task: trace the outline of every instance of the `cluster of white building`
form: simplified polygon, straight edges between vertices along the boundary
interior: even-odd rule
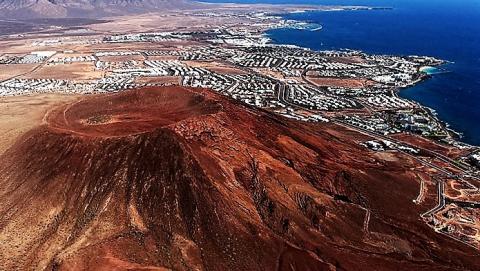
[[[420,153],[419,149],[400,144],[387,140],[371,140],[360,144],[372,150],[377,151],[395,150],[405,152],[407,153],[416,155]]]
[[[477,154],[473,154],[469,156],[469,158],[472,164],[478,168],[480,169],[480,155],[478,152]]]
[[[301,112],[293,110],[292,108],[288,108],[285,110],[276,110],[276,113],[287,118],[296,120],[300,121],[311,122],[323,122],[327,123],[331,121],[327,118],[321,115],[317,114],[305,114]]]
[[[166,75],[175,76],[201,76],[212,73],[210,71],[204,68],[200,67],[194,67],[188,66],[182,62],[173,60],[171,61],[155,61],[145,60],[145,65],[153,69],[161,72]]]
[[[0,83],[0,96],[7,96],[26,95],[36,93],[77,93],[84,94],[91,93],[95,92],[96,87],[94,83],[84,83],[74,82],[66,80],[46,79],[11,79]]]
[[[327,87],[326,90],[329,94],[337,96],[352,97],[367,97],[376,96],[382,94],[389,94],[391,90],[384,88],[368,87],[348,87],[350,88],[342,87]]]
[[[13,96],[34,94],[47,93],[81,94],[89,94],[107,92],[116,92],[128,89],[150,86],[154,84],[140,84],[134,83],[134,79],[132,77],[119,75],[110,75],[110,76],[90,82],[77,82],[69,80],[45,79],[11,79],[0,83],[0,96]]]
[[[97,52],[93,54],[97,57],[101,57],[118,56],[127,56],[140,55],[141,53],[142,52],[134,51],[100,51],[102,52]]]
[[[395,74],[390,74],[378,76],[373,77],[372,80],[379,83],[396,87],[405,87],[413,83],[413,76],[412,74],[404,73],[393,73]]]
[[[388,123],[385,119],[378,116],[373,116],[347,115],[342,118],[342,122],[346,123],[351,125],[365,130],[382,134],[387,135],[401,132],[401,130],[394,127]]]
[[[123,70],[127,70],[138,69],[143,68],[143,64],[142,61],[133,60],[121,61],[105,61],[99,60],[95,62],[95,69],[99,70],[108,71]]]
[[[246,103],[260,107],[269,107],[269,101],[274,99],[274,92],[277,86],[277,83],[269,78],[253,74],[247,74],[245,75],[232,75],[231,78],[235,79],[235,83],[233,87],[227,89],[227,93],[234,98],[240,100],[244,101]]]
[[[83,56],[56,57],[49,60],[49,63],[60,64],[67,64],[79,62],[94,62],[98,60],[99,59],[92,55],[85,55]]]
[[[228,75],[219,74],[213,73],[209,73],[211,74],[206,74],[202,76],[193,76],[187,75],[183,77],[182,81],[182,85],[191,87],[204,88],[208,88],[218,92],[222,92],[234,85],[234,80]]]
[[[203,41],[207,45],[180,45],[176,48],[161,50],[115,50],[97,51],[90,55],[75,54],[53,58],[55,52],[33,52],[22,57],[8,56],[0,57],[0,64],[17,63],[42,63],[48,60],[48,64],[66,64],[78,62],[94,62],[96,70],[106,71],[103,78],[87,83],[76,83],[64,80],[34,79],[14,79],[2,82],[0,86],[0,94],[54,91],[63,92],[88,93],[96,91],[116,91],[147,85],[135,83],[139,77],[151,77],[174,76],[181,77],[180,83],[185,86],[209,88],[258,107],[270,107],[281,110],[282,114],[295,118],[312,121],[312,113],[307,116],[298,113],[297,109],[310,112],[316,111],[328,111],[360,108],[364,105],[375,111],[388,111],[417,108],[419,105],[397,97],[391,90],[395,88],[407,86],[419,80],[421,74],[419,70],[422,66],[440,64],[436,59],[416,56],[400,57],[381,55],[368,55],[358,51],[324,51],[318,52],[293,46],[283,46],[269,45],[270,40],[260,32],[251,31],[251,28],[238,26],[234,28],[215,29],[203,32],[163,32],[116,35],[106,37],[99,42],[112,43],[184,41],[188,40]],[[399,132],[399,129],[430,127],[430,123],[424,124],[418,122],[394,126],[386,116],[358,116],[345,116],[342,121],[370,131],[386,134]],[[368,80],[369,84],[353,87],[331,87],[319,88],[308,82],[309,77],[336,78],[351,78]],[[244,74],[223,74],[204,68],[187,65],[188,61],[212,61],[227,62],[248,73]],[[270,25],[268,14],[244,14],[258,19],[260,24]],[[292,26],[296,22],[282,22]],[[52,43],[75,41],[59,40]],[[322,121],[323,117],[318,115],[318,121]],[[306,27],[305,23],[296,25]]]
[[[18,64],[19,60],[23,58],[20,56],[16,56],[4,55],[0,57],[0,64],[3,65],[14,64]]]
[[[302,107],[313,110],[322,110],[327,111],[334,110],[338,110],[357,107],[358,106],[355,101],[345,98],[330,96],[328,96],[321,92],[319,90],[309,86],[300,84],[289,84],[286,90],[287,92],[286,98],[288,102],[296,105]]]
[[[104,38],[103,42],[110,43],[118,43],[139,42],[157,42],[176,41],[190,37],[182,33],[164,32],[156,32],[154,33],[144,33],[132,34],[114,35]]]
[[[57,53],[54,51],[35,51],[37,52],[32,52],[26,55],[21,56],[9,55],[5,55],[0,58],[0,64],[37,64],[45,62],[49,57],[50,57]]]
[[[418,112],[409,111],[405,112],[396,112],[395,114],[396,118],[395,122],[396,126],[400,127],[404,131],[419,134],[424,136],[428,136],[445,137],[447,136],[443,128],[433,116],[425,113],[422,114]]]
[[[407,100],[400,98],[396,96],[389,96],[384,94],[380,94],[378,95],[366,98],[365,101],[367,104],[373,107],[378,110],[379,109],[384,109],[388,110],[395,109],[407,109],[416,107],[415,103],[413,103]]]
[[[240,100],[246,103],[260,107],[271,107],[270,101],[276,100],[274,94],[277,87],[277,83],[269,78],[253,74],[247,74],[241,75],[229,74],[227,75],[210,72],[211,73],[201,76],[195,76],[189,75],[184,77],[182,81],[185,86],[206,88],[210,88],[214,90],[230,96],[235,99]]]
[[[318,55],[311,55],[305,54],[304,56],[292,55],[287,56],[284,51],[280,51],[278,56],[270,51],[266,51],[266,54],[261,53],[263,50],[257,50],[260,52],[249,52],[245,54],[238,53],[231,58],[230,61],[235,64],[243,67],[262,68],[276,68],[292,70],[349,70],[359,68],[359,66],[337,62],[328,62],[322,57]]]

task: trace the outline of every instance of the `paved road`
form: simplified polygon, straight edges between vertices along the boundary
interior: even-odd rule
[[[428,217],[436,213],[444,208],[446,204],[445,196],[444,191],[445,193],[445,181],[439,179],[438,181],[437,179],[437,197],[438,201],[437,206],[436,206],[432,209],[420,215],[423,217]]]
[[[338,125],[343,126],[356,131],[367,135],[375,139],[380,140],[387,140],[392,142],[396,144],[409,146],[410,147],[417,148],[419,147],[409,145],[408,143],[391,138],[387,136],[381,135],[377,133],[364,129],[358,127],[347,123],[340,120],[333,120],[332,122]],[[445,169],[431,163],[418,158],[418,157],[407,152],[399,150],[401,152],[405,154],[424,165],[434,168],[440,172],[447,175],[447,176],[451,176],[454,177],[455,175]],[[419,148],[423,151],[424,149]]]
[[[40,63],[31,70],[21,74],[18,74],[9,78],[2,80],[0,80],[0,83],[6,82],[6,81],[20,77],[34,72],[48,64],[49,60],[53,58],[53,56],[57,55],[57,53],[55,53],[47,58],[44,62]]]
[[[447,163],[451,167],[456,169],[463,173],[462,175],[468,174],[465,168],[460,167],[454,160],[442,154],[427,149],[421,148],[417,146],[413,146],[408,143],[386,136],[370,131],[354,126],[339,120],[331,121],[337,124],[354,130],[358,132],[366,134],[376,139],[388,140],[397,144],[419,149],[443,162]],[[288,97],[288,91],[286,83],[273,77],[257,72],[250,68],[242,67],[242,71],[243,70],[247,72],[254,73],[260,76],[264,76],[272,80],[278,84],[278,90],[276,93],[277,98],[280,102],[295,108],[295,107],[299,107],[306,111],[317,114],[317,112],[312,111],[290,102],[287,97]],[[422,160],[415,156],[406,152],[401,151],[405,154],[408,155],[422,164],[434,168],[440,172],[448,176],[452,177],[456,177],[453,173],[448,171],[445,169],[426,161]],[[302,74],[302,79],[316,88],[316,85],[309,81],[306,77],[306,70]],[[473,178],[480,181],[480,178],[473,176]]]

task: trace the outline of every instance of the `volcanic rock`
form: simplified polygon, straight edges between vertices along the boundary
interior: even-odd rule
[[[87,97],[67,105],[53,108],[44,118],[44,123],[18,139],[16,144],[0,157],[0,270],[386,270],[480,270],[479,253],[430,229],[418,215],[426,210],[412,202],[419,190],[413,171],[418,169],[418,163],[401,154],[395,159],[383,160],[375,158],[356,142],[362,135],[333,124],[314,124],[292,121],[268,112],[252,108],[206,90],[172,87],[143,89],[114,94]]]

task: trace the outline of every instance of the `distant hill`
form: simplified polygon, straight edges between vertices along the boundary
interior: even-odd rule
[[[188,0],[74,0],[0,0],[0,18],[18,19],[37,18],[57,18],[80,17],[86,17],[90,18],[114,15],[145,12],[166,9],[172,9],[192,7],[196,5]]]

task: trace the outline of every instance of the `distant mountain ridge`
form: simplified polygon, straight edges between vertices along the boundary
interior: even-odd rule
[[[165,9],[171,9],[191,7],[197,5],[188,0],[76,0],[78,1],[70,0],[0,0],[0,17],[21,19],[32,18],[56,18],[79,17],[99,17],[111,15],[118,15],[122,14],[135,13]]]

